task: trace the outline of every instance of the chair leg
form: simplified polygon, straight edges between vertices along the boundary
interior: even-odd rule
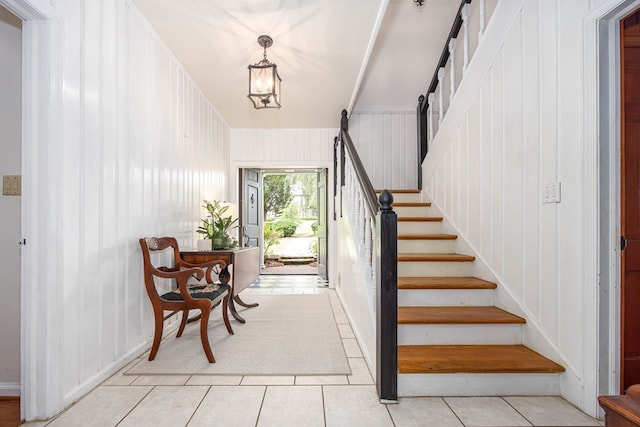
[[[222,314],[225,325],[229,334],[233,335],[234,333],[228,317],[228,307],[230,295],[228,293],[223,299],[223,301]]]
[[[154,310],[155,325],[154,336],[152,347],[149,356],[148,360],[150,361],[154,360],[158,351],[159,347],[162,337],[164,320],[163,319],[163,310]]]
[[[182,317],[180,326],[177,333],[176,337],[181,337],[187,323],[189,311],[188,309],[184,309],[182,313]]]
[[[200,327],[201,341],[206,355],[209,363],[215,363],[215,359],[211,350],[210,344],[208,338],[208,324],[210,313],[211,307],[208,303],[208,307],[201,307],[201,320]]]

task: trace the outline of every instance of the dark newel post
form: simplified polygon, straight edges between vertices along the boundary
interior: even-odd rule
[[[348,120],[347,113],[346,109],[343,109],[341,115],[341,120],[340,124],[341,128],[341,142],[340,146],[341,154],[341,186],[345,186],[345,164],[346,160],[345,147],[344,141],[342,141],[342,132],[348,132]]]
[[[427,121],[425,101],[424,95],[420,95],[418,100],[417,111],[417,125],[418,159],[418,189],[422,189],[422,163],[426,156],[428,147],[427,146]]]
[[[334,139],[333,153],[334,165],[333,195],[335,200],[338,193],[337,191],[338,187],[338,181],[337,177],[338,171],[338,158],[337,149],[339,141],[339,138],[336,136]],[[334,206],[333,213],[333,219],[336,220],[336,210]]]
[[[379,234],[377,282],[378,280],[377,295],[377,355],[376,380],[378,395],[382,401],[397,401],[397,215],[392,209],[393,197],[389,191],[384,190],[379,197],[380,211],[377,217],[377,227]]]

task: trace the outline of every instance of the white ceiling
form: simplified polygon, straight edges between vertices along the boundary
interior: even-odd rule
[[[231,128],[318,128],[339,127],[340,110],[351,107],[352,111],[411,111],[415,109],[417,98],[427,88],[460,0],[427,0],[420,9],[410,0],[132,0],[137,6]],[[255,110],[247,97],[248,85],[248,65],[262,60],[262,48],[257,43],[257,37],[262,34],[270,35],[275,43],[267,51],[268,60],[277,64],[282,81],[282,108]]]

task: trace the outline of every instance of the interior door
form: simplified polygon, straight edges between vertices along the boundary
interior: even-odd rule
[[[621,392],[633,384],[640,383],[640,12],[636,11],[621,22],[621,98],[622,102],[621,157],[621,231],[622,235],[621,244],[623,249],[621,253],[621,366]]]
[[[259,170],[255,169],[243,169],[242,176],[243,185],[241,198],[242,202],[242,212],[243,224],[242,233],[243,245],[249,247],[262,247],[262,238],[261,191],[261,174]]]
[[[318,200],[317,204],[318,210],[318,229],[317,236],[318,240],[317,251],[317,274],[325,279],[328,279],[327,266],[327,235],[328,231],[327,224],[327,170],[324,169],[317,173],[317,194]]]

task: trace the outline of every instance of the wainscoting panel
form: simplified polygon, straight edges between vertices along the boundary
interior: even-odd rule
[[[423,166],[425,193],[445,215],[501,285],[498,303],[515,304],[527,317],[526,343],[559,360],[567,367],[563,394],[586,412],[595,413],[595,396],[583,396],[583,381],[592,381],[596,366],[586,366],[585,359],[596,360],[584,350],[598,332],[585,327],[584,320],[595,307],[584,296],[595,295],[598,284],[584,281],[583,239],[594,242],[599,230],[589,230],[590,236],[583,235],[583,177],[597,175],[597,170],[585,170],[582,162],[584,153],[582,102],[584,97],[581,79],[583,73],[583,18],[590,11],[589,2],[568,2],[544,0],[499,1],[490,23],[428,154]],[[559,203],[543,202],[545,185],[560,182],[561,198]]]

